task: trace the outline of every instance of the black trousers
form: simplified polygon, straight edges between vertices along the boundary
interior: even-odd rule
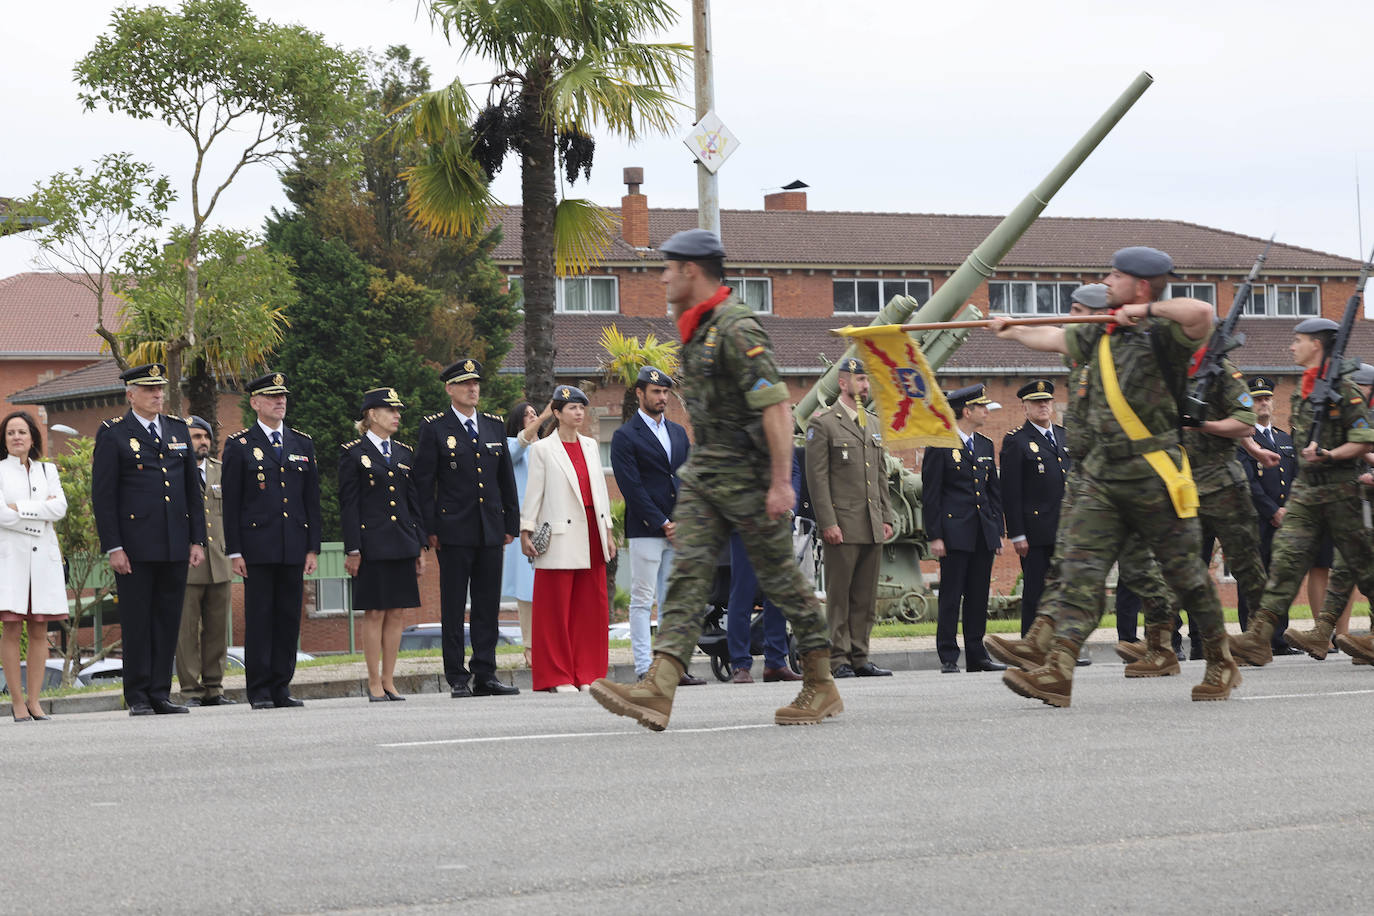
[[[1136,642],[1138,638],[1138,623],[1139,615],[1142,609],[1142,602],[1139,596],[1128,587],[1118,582],[1115,598],[1115,609],[1118,640],[1126,642]]]
[[[169,700],[173,665],[188,571],[188,562],[131,561],[131,573],[117,576],[123,655],[123,692],[127,706]]]
[[[495,649],[497,643],[500,594],[503,569],[503,546],[483,547],[441,544],[437,552],[440,566],[442,648],[445,677],[452,688],[469,680],[469,671],[465,664],[464,616],[470,593],[471,676],[481,681],[494,677],[496,672]]]
[[[1025,636],[1035,619],[1050,565],[1053,548],[1053,544],[1041,546],[1029,546],[1026,556],[1020,558],[1022,573],[1021,636]]]
[[[1271,558],[1274,537],[1277,530],[1267,519],[1260,520],[1259,541],[1261,560],[1266,571],[1268,570]],[[1286,610],[1280,617],[1273,634],[1271,641],[1273,649],[1287,649],[1287,644],[1283,638],[1283,633],[1289,626],[1288,612]],[[1243,630],[1247,626],[1250,610],[1243,594],[1238,589],[1238,618]],[[1320,612],[1319,608],[1314,611]]]
[[[959,648],[956,638],[961,609],[966,662],[989,660],[981,641],[985,635],[991,573],[995,556],[992,550],[978,549],[971,551],[950,550],[940,561],[940,586],[938,599],[937,652],[942,663],[955,663],[959,657]]]
[[[279,701],[290,695],[289,686],[294,675],[302,609],[304,563],[298,564],[248,564],[244,584],[245,631],[244,654],[246,673],[246,690],[249,701]]]

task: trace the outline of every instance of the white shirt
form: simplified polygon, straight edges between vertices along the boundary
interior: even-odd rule
[[[476,424],[477,411],[474,409],[471,415],[466,415],[461,412],[457,406],[451,406],[454,413],[465,427],[470,420],[475,426]]]
[[[284,424],[276,428],[270,427],[268,426],[259,419],[257,422],[258,426],[263,430],[270,443],[272,440],[272,435],[275,433],[281,433],[284,428]]]
[[[638,414],[658,440],[671,463],[672,457],[671,441],[666,425],[666,417],[661,414],[657,422],[640,408]]]
[[[151,423],[155,430],[155,437],[161,440],[161,427],[157,414],[150,418],[146,418],[139,414],[135,410],[134,414],[139,423],[146,430]]]
[[[366,434],[366,436],[377,449],[379,452],[383,451],[382,446],[382,442],[389,442],[389,437],[385,439],[378,437],[370,428]]]
[[[1052,430],[1049,428],[1043,428],[1032,422],[1031,425],[1045,437],[1045,438],[1050,439],[1052,438]],[[1058,445],[1057,439],[1055,439],[1055,444]]]

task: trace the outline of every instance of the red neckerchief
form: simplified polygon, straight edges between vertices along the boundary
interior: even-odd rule
[[[1122,326],[1115,322],[1105,324],[1105,332],[1109,335],[1118,327]],[[1119,308],[1107,309],[1106,314],[1113,316],[1121,309]]]
[[[1188,368],[1188,377],[1193,379],[1207,351],[1207,346],[1205,345],[1197,350]]]
[[[731,294],[732,290],[729,286],[720,286],[715,294],[710,298],[688,310],[678,321],[679,328],[684,346],[690,340],[704,317]]]
[[[1310,396],[1322,366],[1320,365],[1305,370],[1302,377],[1301,392],[1304,398]]]

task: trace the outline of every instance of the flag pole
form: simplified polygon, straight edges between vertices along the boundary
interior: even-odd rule
[[[872,326],[857,328],[831,329],[829,333],[839,336],[870,336],[874,333],[893,330],[908,332],[912,331],[969,328],[989,328],[993,319],[988,319],[905,324],[896,326]],[[1085,323],[1116,323],[1116,315],[1057,315],[1022,318],[1009,318],[1006,322],[1007,326],[1059,325]]]

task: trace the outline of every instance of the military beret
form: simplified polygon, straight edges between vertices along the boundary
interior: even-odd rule
[[[554,390],[552,400],[556,409],[568,403],[580,403],[584,405],[589,405],[589,400],[586,394],[578,387],[566,385],[559,385]]]
[[[465,358],[447,367],[441,374],[441,379],[445,384],[461,382],[474,379],[481,381],[482,364],[470,358]]]
[[[405,405],[398,396],[394,388],[376,388],[365,391],[360,409],[360,415],[365,413],[369,409],[381,407],[392,407],[398,409],[403,409]]]
[[[1168,254],[1153,248],[1142,246],[1134,246],[1118,250],[1112,257],[1112,267],[1121,272],[1135,277],[1147,279],[1164,275],[1173,275],[1173,261]]]
[[[954,390],[945,394],[946,398],[956,415],[960,413],[965,406],[990,403],[984,393],[984,387],[981,383]]]
[[[644,366],[639,370],[635,387],[642,387],[650,384],[670,388],[675,384],[670,376],[653,366]]]
[[[1250,379],[1248,383],[1249,393],[1253,396],[1273,396],[1274,392],[1274,382],[1271,378],[1264,376],[1255,376]]]
[[[154,386],[167,385],[167,380],[165,366],[159,363],[152,363],[128,369],[120,375],[120,379],[127,385]]]
[[[850,357],[841,360],[838,367],[838,371],[842,373],[853,374],[865,374],[866,372],[863,362],[859,359],[854,357]]]
[[[189,428],[198,428],[202,430],[213,437],[213,430],[209,422],[203,418],[197,415],[190,415],[185,420]]]
[[[664,258],[672,260],[690,260],[724,258],[725,254],[720,238],[713,232],[703,229],[695,228],[676,233],[669,237],[660,247],[660,252]]]
[[[1355,384],[1366,387],[1374,385],[1374,365],[1367,363],[1361,363],[1358,369],[1353,373],[1351,377]]]
[[[268,395],[289,394],[289,390],[286,386],[286,377],[281,372],[271,372],[251,381],[248,386],[250,395]]]
[[[1107,287],[1100,283],[1092,283],[1078,286],[1071,294],[1070,300],[1091,309],[1099,309],[1107,307]]]
[[[1054,386],[1051,381],[1043,379],[1035,379],[1022,386],[1017,392],[1018,399],[1027,400],[1043,400],[1052,399],[1054,394]]]
[[[1313,335],[1324,332],[1334,332],[1339,330],[1339,325],[1333,320],[1320,317],[1312,317],[1299,322],[1294,329],[1294,333]]]

